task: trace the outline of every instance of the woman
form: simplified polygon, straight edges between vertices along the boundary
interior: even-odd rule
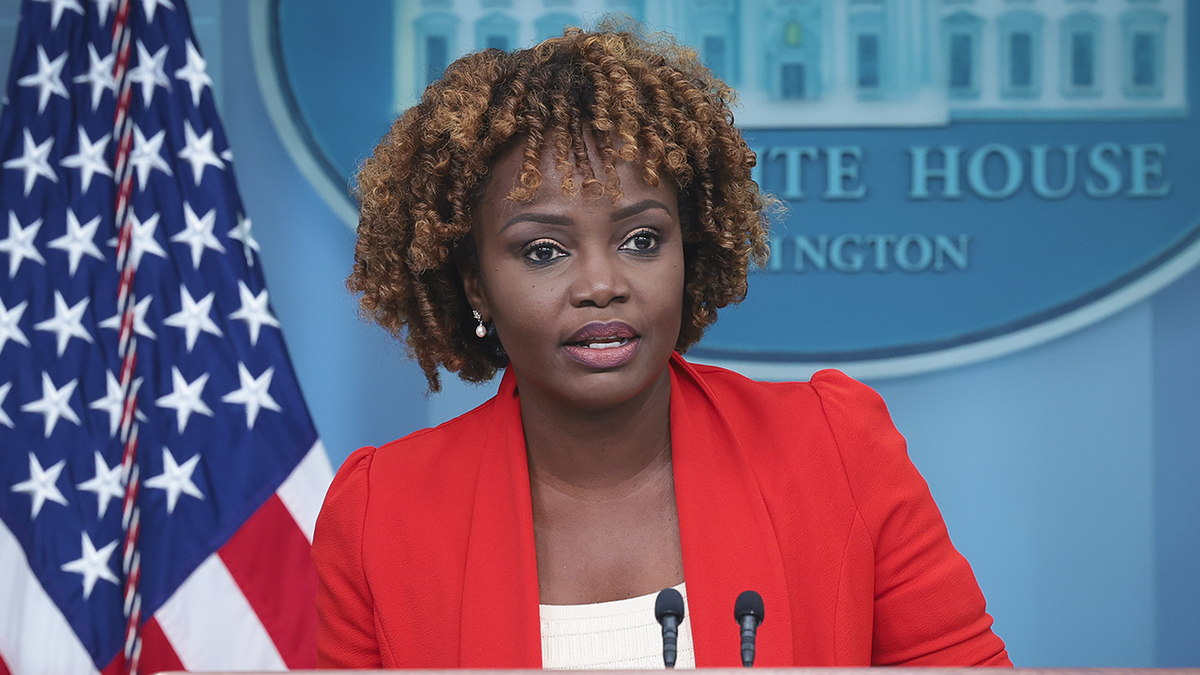
[[[570,30],[564,36],[512,54],[491,50],[459,59],[394,126],[359,174],[362,208],[354,270],[349,282],[367,315],[404,340],[437,391],[439,366],[475,382],[505,371],[497,397],[451,422],[351,456],[339,471],[319,519],[313,552],[321,576],[319,649],[321,667],[648,667],[661,662],[652,610],[655,591],[668,586],[684,590],[688,617],[681,635],[680,665],[738,666],[740,634],[731,618],[734,599],[745,588],[761,592],[769,616],[758,632],[758,666],[1010,665],[968,564],[950,543],[940,516],[876,393],[833,370],[817,374],[810,383],[759,384],[722,369],[690,365],[680,356],[716,318],[716,310],[744,297],[748,266],[766,255],[765,200],[749,177],[756,159],[732,124],[732,91],[666,37],[652,41],[631,32]]]

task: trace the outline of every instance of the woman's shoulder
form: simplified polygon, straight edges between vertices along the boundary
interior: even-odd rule
[[[338,469],[337,479],[353,482],[372,482],[381,479],[394,486],[398,482],[428,483],[429,472],[449,473],[456,469],[465,470],[477,463],[477,454],[482,444],[481,439],[495,423],[494,398],[473,409],[439,425],[414,431],[398,439],[376,446],[365,446],[352,453]]]
[[[478,437],[482,431],[489,429],[495,422],[496,397],[492,397],[477,407],[436,426],[416,430],[402,437],[379,446],[378,452],[388,455],[397,454],[405,455],[407,460],[415,459],[411,455],[436,454],[443,450],[467,450],[479,444],[468,442]]]
[[[494,410],[490,401],[439,426],[415,431],[399,439],[377,446],[366,446],[352,453],[340,466],[326,496],[317,529],[327,536],[331,530],[352,528],[368,539],[394,536],[397,531],[422,532],[433,522],[444,528],[451,528],[450,522],[464,524],[475,492],[478,472],[487,433],[494,424]]]
[[[743,437],[743,441],[774,457],[810,457],[815,453],[831,453],[844,463],[861,465],[864,458],[879,455],[905,455],[903,439],[897,431],[882,397],[870,387],[837,370],[819,370],[807,381],[764,382],[752,379],[727,369],[706,365],[690,364],[702,388],[719,413]],[[778,453],[780,447],[798,448],[796,453]]]
[[[719,403],[758,408],[783,408],[796,412],[796,406],[815,407],[827,415],[854,412],[858,414],[887,414],[886,407],[882,399],[874,389],[836,369],[823,369],[814,373],[808,381],[765,381],[752,379],[735,371],[721,367],[687,362],[687,366],[693,370],[702,384]]]

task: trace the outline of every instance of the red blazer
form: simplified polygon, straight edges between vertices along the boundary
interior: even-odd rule
[[[1011,665],[967,561],[953,548],[939,512],[877,393],[837,371],[821,371],[808,383],[760,383],[722,369],[691,364],[672,357],[670,415],[673,464],[684,570],[698,667],[740,667],[739,634],[731,610],[740,591],[754,588],[763,596],[767,613],[758,635],[757,666]],[[381,447],[360,449],[343,464],[330,488],[316,528],[312,552],[319,572],[319,667],[450,668],[541,668],[538,586],[529,483],[518,397],[511,372],[505,374],[496,397],[474,410],[436,428],[419,431]]]

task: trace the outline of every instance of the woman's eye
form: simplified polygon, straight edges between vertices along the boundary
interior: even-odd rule
[[[566,255],[565,251],[555,243],[547,241],[537,241],[525,247],[524,256],[535,263],[546,263]]]
[[[657,233],[649,230],[643,230],[634,233],[622,244],[621,249],[642,252],[646,252],[654,250],[658,247],[659,241],[659,237]]]

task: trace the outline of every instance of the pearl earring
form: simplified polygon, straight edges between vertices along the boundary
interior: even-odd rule
[[[488,331],[482,319],[479,311],[473,309],[472,312],[473,317],[478,323],[475,329],[475,334],[481,339],[486,337]]]

